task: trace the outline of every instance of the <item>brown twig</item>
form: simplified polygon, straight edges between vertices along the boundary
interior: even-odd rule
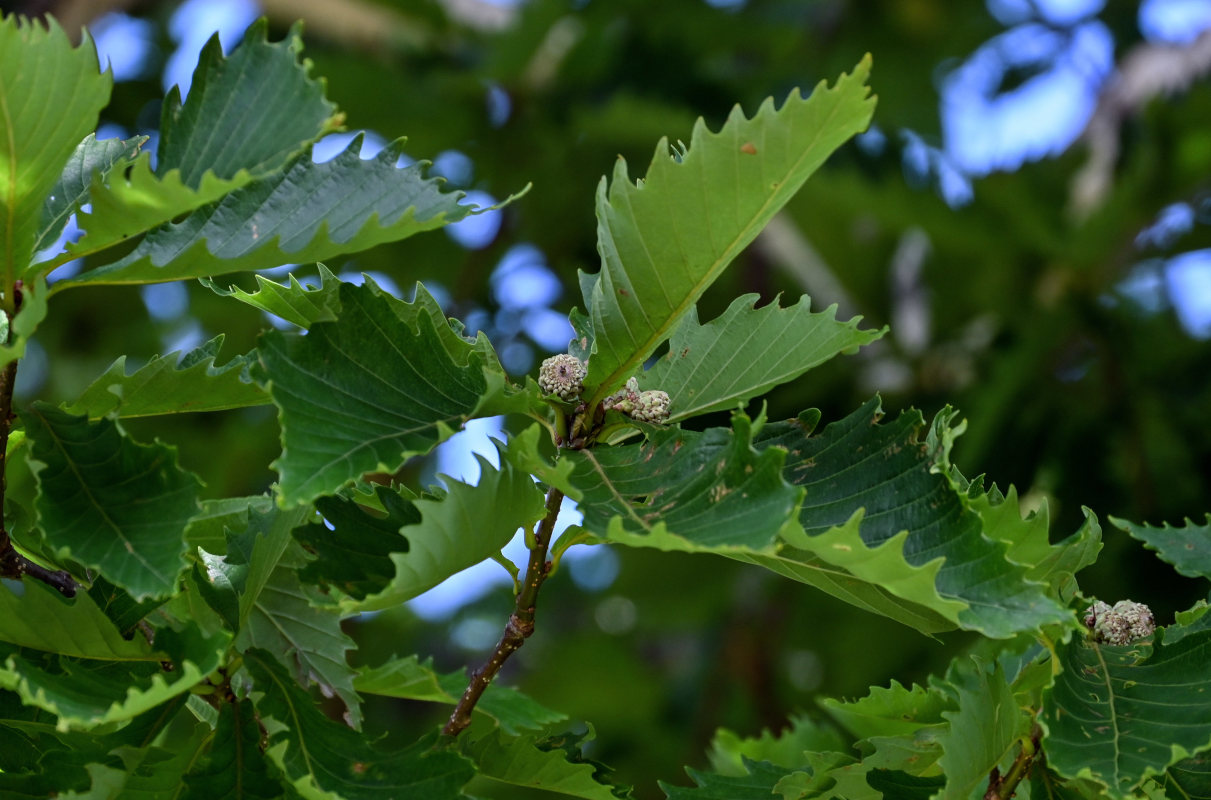
[[[470,724],[473,710],[483,693],[509,657],[521,647],[534,630],[534,625],[537,595],[550,570],[550,562],[546,559],[555,523],[564,494],[552,486],[548,492],[546,500],[546,514],[536,527],[524,580],[515,602],[515,608],[506,625],[502,637],[488,660],[471,674],[468,686],[443,729],[444,735],[456,736]]]
[[[3,514],[6,489],[7,451],[8,442],[15,416],[13,412],[12,401],[18,362],[15,358],[7,364],[0,373],[0,577],[19,579],[24,575],[29,575],[51,586],[66,597],[74,597],[78,587],[73,578],[65,571],[50,570],[30,560],[16,550],[9,535]],[[19,304],[19,293],[13,292],[17,298]]]

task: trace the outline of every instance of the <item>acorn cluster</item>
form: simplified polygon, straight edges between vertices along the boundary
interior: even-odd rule
[[[617,410],[636,420],[651,423],[662,423],[668,420],[670,398],[666,392],[659,390],[639,391],[636,378],[631,377],[621,390],[605,398],[602,404],[604,410]],[[571,354],[559,354],[544,360],[540,367],[538,381],[539,387],[545,394],[554,395],[568,402],[578,399],[584,387],[583,381],[587,374],[587,365]]]
[[[616,409],[636,420],[652,423],[663,423],[669,418],[669,396],[665,391],[657,390],[639,391],[636,378],[631,377],[627,382],[623,389],[607,397],[603,402],[603,408],[607,410]]]
[[[1148,606],[1128,600],[1116,602],[1113,607],[1102,601],[1096,601],[1085,611],[1084,624],[1091,630],[1094,641],[1115,645],[1125,645],[1150,636],[1154,633],[1156,625],[1153,615]]]

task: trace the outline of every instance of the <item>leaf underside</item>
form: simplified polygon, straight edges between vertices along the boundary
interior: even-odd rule
[[[750,294],[737,297],[723,314],[703,326],[698,323],[696,308],[689,311],[671,338],[668,353],[640,376],[641,389],[661,389],[670,395],[670,423],[712,411],[729,410],[799,376],[836,355],[850,352],[880,337],[883,332],[858,330],[859,317],[846,323],[835,320],[836,307],[817,313],[810,312],[810,299],[805,295],[792,307],[781,308],[777,300],[757,309],[755,305],[760,295]]]
[[[719,132],[710,132],[701,118],[695,125],[689,145],[673,158],[667,139],[660,140],[644,181],[632,182],[624,160],[617,161],[611,183],[602,178],[597,194],[598,250],[603,263],[597,278],[583,277],[584,300],[594,333],[593,353],[585,386],[593,406],[635,371],[660,343],[667,339],[705,290],[836,148],[867,126],[875,105],[865,84],[870,70],[869,57],[829,89],[822,81],[806,100],[794,89],[779,109],[768,98],[750,120],[736,106]]]

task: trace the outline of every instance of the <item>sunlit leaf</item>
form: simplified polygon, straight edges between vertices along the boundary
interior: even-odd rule
[[[710,132],[701,118],[695,125],[689,145],[671,156],[667,139],[660,140],[644,181],[631,181],[625,160],[618,159],[611,182],[602,179],[597,191],[598,249],[603,265],[596,280],[581,281],[595,339],[586,385],[591,405],[597,403],[636,370],[671,333],[705,290],[836,148],[867,126],[875,105],[865,84],[870,70],[869,57],[829,89],[822,81],[806,100],[794,89],[779,109],[768,98],[750,120],[737,106],[719,132]]]
[[[54,22],[33,21],[11,13],[0,18],[0,130],[6,132],[0,138],[0,230],[5,231],[0,241],[0,273],[5,287],[12,287],[16,279],[23,278],[43,225],[43,205],[78,145],[95,127],[99,112],[109,100],[112,81],[110,73],[101,75],[93,43],[85,34],[82,44],[74,48],[63,30]]]
[[[159,661],[118,661],[75,658],[0,645],[0,687],[16,692],[23,703],[55,714],[59,730],[85,729],[133,718],[191,689],[217,667],[230,639],[224,636],[207,639],[199,634],[196,628],[187,628],[181,635],[166,629],[157,632],[156,647],[177,651],[178,659],[169,670]]]
[[[1028,575],[1031,580],[1048,583],[1057,593],[1064,588],[1070,592],[1075,588],[1073,578],[1076,573],[1095,562],[1102,547],[1101,528],[1095,515],[1088,509],[1084,509],[1086,521],[1077,532],[1054,545],[1049,542],[1049,513],[1046,503],[1023,519],[1015,487],[1011,487],[1004,497],[991,493],[972,499],[971,508],[980,516],[985,533],[988,537],[1009,545],[1007,556],[1012,562],[1029,566]]]
[[[54,244],[63,231],[70,216],[89,200],[89,191],[95,172],[103,177],[116,167],[132,161],[147,140],[148,136],[137,136],[127,140],[113,139],[98,140],[91,132],[76,148],[68,160],[58,180],[44,201],[39,232],[33,248],[35,253]]]
[[[480,480],[476,486],[447,478],[448,492],[440,497],[426,496],[412,502],[421,520],[401,528],[408,547],[389,554],[395,566],[395,575],[382,590],[361,600],[346,601],[342,605],[351,610],[372,610],[390,607],[416,596],[456,573],[498,553],[512,538],[520,527],[530,527],[545,514],[544,498],[529,474],[518,470],[505,457],[499,470],[479,455]]]
[[[911,734],[923,725],[939,725],[945,722],[940,712],[955,709],[955,701],[935,687],[928,689],[915,684],[909,690],[893,679],[888,688],[874,686],[865,697],[849,702],[830,698],[821,701],[821,705],[830,715],[859,739],[907,734]]]
[[[322,263],[318,265],[321,285],[314,287],[305,286],[291,273],[286,284],[279,284],[260,275],[256,276],[258,290],[249,294],[235,285],[223,290],[212,278],[200,278],[202,283],[220,296],[228,296],[304,328],[309,328],[313,323],[336,320],[339,309],[339,281]]]
[[[839,354],[850,353],[878,338],[883,332],[857,329],[858,318],[842,323],[835,319],[836,307],[817,313],[810,312],[810,299],[805,296],[790,308],[781,308],[777,300],[757,309],[758,294],[738,296],[721,316],[703,325],[698,324],[697,309],[692,307],[672,335],[668,353],[640,376],[641,389],[661,389],[670,395],[670,422],[714,411],[733,409]]]
[[[220,335],[182,356],[176,352],[161,356],[154,356],[142,367],[130,374],[125,371],[126,356],[121,356],[66,409],[71,414],[85,414],[92,419],[112,415],[118,417],[136,417],[189,412],[215,411],[270,403],[269,397],[247,374],[248,359],[244,356],[236,356],[221,367],[214,365],[225,336]]]
[[[952,689],[958,709],[940,712],[949,723],[949,729],[937,737],[943,752],[939,760],[946,777],[945,787],[938,797],[942,800],[966,800],[980,784],[987,784],[988,776],[1020,738],[1028,734],[1032,721],[1031,716],[1020,708],[999,664],[991,670],[979,660],[962,659],[953,663],[947,675],[947,689]]]
[[[817,722],[805,715],[791,716],[789,728],[775,732],[765,729],[759,736],[742,738],[726,728],[717,730],[708,753],[713,770],[725,775],[741,776],[747,773],[745,761],[764,761],[781,767],[800,768],[804,764],[805,753],[847,750],[849,746],[834,726]]]
[[[130,253],[117,260],[55,283],[54,291],[85,285],[163,282],[240,271],[262,270],[288,264],[324,260],[441,227],[487,209],[460,204],[461,192],[442,192],[440,179],[423,177],[424,165],[419,162],[406,167],[397,166],[402,141],[391,144],[371,160],[360,159],[360,137],[334,159],[315,164],[309,149],[295,156],[282,169],[241,186],[178,222],[165,224],[149,233]]]
[[[107,660],[161,660],[141,634],[128,640],[97,605],[88,593],[80,592],[71,600],[64,599],[44,583],[26,577],[22,583],[24,593],[17,595],[5,588],[0,588],[0,641],[24,647],[83,658]]]

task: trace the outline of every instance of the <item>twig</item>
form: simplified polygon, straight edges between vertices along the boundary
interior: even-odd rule
[[[1041,735],[1041,729],[1036,725],[1033,729],[1029,738],[1022,740],[1020,752],[1003,778],[995,767],[990,774],[989,787],[984,796],[984,800],[1007,800],[1013,796],[1020,782],[1029,775],[1034,759],[1038,755]]]
[[[9,535],[3,514],[6,486],[7,454],[8,442],[15,416],[12,407],[12,400],[18,362],[15,358],[7,364],[0,373],[0,577],[20,579],[22,575],[29,575],[51,586],[66,597],[74,597],[78,587],[73,578],[65,571],[50,570],[30,560],[16,550]],[[11,340],[11,320],[9,327]]]
[[[535,529],[524,581],[515,601],[515,608],[506,625],[501,639],[487,661],[471,674],[468,686],[443,729],[444,735],[456,736],[470,724],[473,710],[483,693],[509,657],[522,646],[534,630],[535,606],[538,593],[551,568],[546,556],[564,494],[552,486],[548,492],[546,500],[546,514]]]

